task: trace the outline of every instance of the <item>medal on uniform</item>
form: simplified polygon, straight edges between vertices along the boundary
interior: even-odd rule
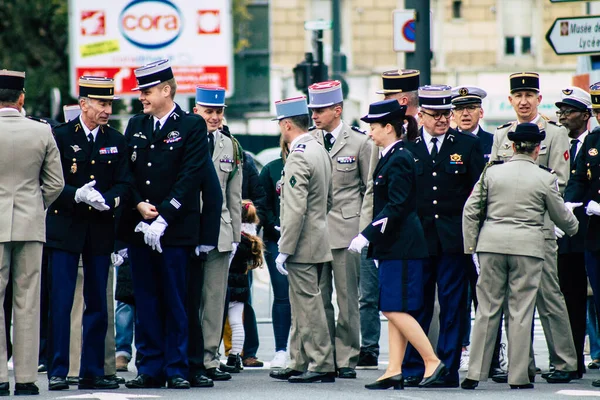
[[[588,180],[590,180],[591,182],[592,178],[592,174],[590,169],[588,167],[587,172],[587,176]]]
[[[75,163],[73,163],[70,169],[70,171],[73,175],[74,174],[77,172],[77,164]]]
[[[134,162],[136,161],[137,157],[137,152],[135,151],[133,151],[131,157],[131,161]]]
[[[594,157],[598,155],[598,150],[595,148],[591,148],[588,152],[589,155]]]

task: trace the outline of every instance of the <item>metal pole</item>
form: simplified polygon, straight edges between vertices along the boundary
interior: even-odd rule
[[[341,45],[341,17],[340,0],[332,0],[332,77],[337,80],[341,75],[341,55],[340,51]]]
[[[431,29],[430,22],[430,0],[406,0],[405,5],[407,9],[413,9],[415,12],[415,34],[416,38],[415,42],[416,46],[414,53],[406,53],[406,68],[420,70],[420,81],[421,85],[431,84],[431,40],[430,33]]]

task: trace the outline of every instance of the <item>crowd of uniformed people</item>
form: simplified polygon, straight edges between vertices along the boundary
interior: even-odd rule
[[[600,85],[562,89],[556,123],[537,111],[542,98],[537,72],[512,73],[509,98],[517,117],[490,134],[480,126],[485,90],[474,86],[420,85],[418,70],[395,70],[382,73],[382,100],[372,104],[362,119],[369,127],[369,134],[342,121],[343,99],[340,81],[327,81],[310,85],[307,96],[276,101],[276,120],[281,134],[281,156],[259,171],[224,123],[225,89],[198,85],[193,113],[184,112],[174,101],[177,85],[168,59],[135,69],[143,112],[131,118],[123,135],[108,124],[116,94],[112,78],[84,76],[79,79],[79,115],[51,128],[45,121],[23,117],[25,72],[0,70],[0,295],[4,300],[0,324],[0,395],[10,394],[7,358],[13,358],[16,395],[38,394],[37,372],[47,371],[49,390],[118,388],[123,382],[130,389],[210,387],[247,367],[264,366],[256,357],[259,339],[250,294],[252,270],[266,260],[274,295],[272,315],[276,349],[269,376],[292,383],[330,382],[358,377],[356,370],[378,368],[381,311],[388,321],[389,362],[384,374],[366,389],[432,387],[474,389],[489,377],[514,389],[532,389],[537,373],[532,344],[533,314],[537,310],[548,344],[550,370],[541,375],[549,383],[567,383],[583,376],[586,320],[597,321],[600,299],[588,302],[588,281],[594,294],[600,293],[600,249],[597,235],[600,212],[600,133],[589,131],[591,117],[600,115]],[[503,363],[502,318],[506,324],[510,369]],[[125,383],[116,371],[126,371],[131,360],[138,375]],[[438,342],[433,345],[427,335],[434,318],[439,320]],[[588,368],[600,368],[600,354],[593,355]],[[471,304],[477,312],[471,333]],[[460,384],[459,369],[469,371]],[[221,343],[228,358],[221,362]],[[115,294],[113,265],[117,267]]]

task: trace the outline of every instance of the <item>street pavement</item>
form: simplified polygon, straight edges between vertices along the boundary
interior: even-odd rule
[[[312,399],[316,400],[393,399],[405,399],[409,400],[426,399],[444,400],[449,399],[475,399],[498,400],[521,399],[587,399],[600,398],[600,390],[592,387],[591,382],[596,379],[600,379],[600,371],[588,371],[584,378],[568,384],[548,384],[538,375],[534,390],[510,390],[508,384],[497,384],[491,381],[483,383],[473,392],[460,389],[429,389],[407,388],[402,391],[389,390],[381,391],[367,391],[363,386],[377,379],[383,372],[388,362],[387,322],[382,320],[380,365],[378,371],[358,371],[358,378],[354,380],[337,379],[335,383],[295,384],[274,380],[268,376],[269,369],[268,362],[274,355],[274,340],[272,326],[270,322],[270,306],[272,297],[266,268],[255,272],[253,287],[253,302],[259,323],[260,348],[257,357],[266,362],[264,368],[246,369],[239,374],[233,374],[233,379],[225,382],[216,382],[214,388],[207,388],[184,390],[155,389],[151,390],[131,390],[124,387],[118,390],[104,391],[81,391],[73,387],[69,391],[51,392],[47,391],[47,375],[40,374],[37,382],[40,389],[40,399],[80,399],[121,400],[145,398],[189,400],[194,399],[245,400],[250,399],[273,400]],[[548,368],[548,352],[539,320],[535,320],[534,345],[537,365],[544,370]],[[134,364],[130,363],[130,371],[119,374],[127,379],[135,378]],[[466,372],[461,372],[461,381],[465,376]],[[11,375],[11,388],[14,381]]]

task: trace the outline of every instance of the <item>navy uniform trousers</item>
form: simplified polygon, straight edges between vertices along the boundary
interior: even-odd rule
[[[176,377],[188,378],[187,346],[188,342],[188,323],[186,313],[187,266],[189,254],[193,250],[188,247],[163,247],[163,253],[158,253],[149,247],[129,246],[129,252],[136,303],[136,337],[141,338],[141,343],[136,343],[139,350],[143,355],[139,362],[138,374],[145,374],[157,379]]]

